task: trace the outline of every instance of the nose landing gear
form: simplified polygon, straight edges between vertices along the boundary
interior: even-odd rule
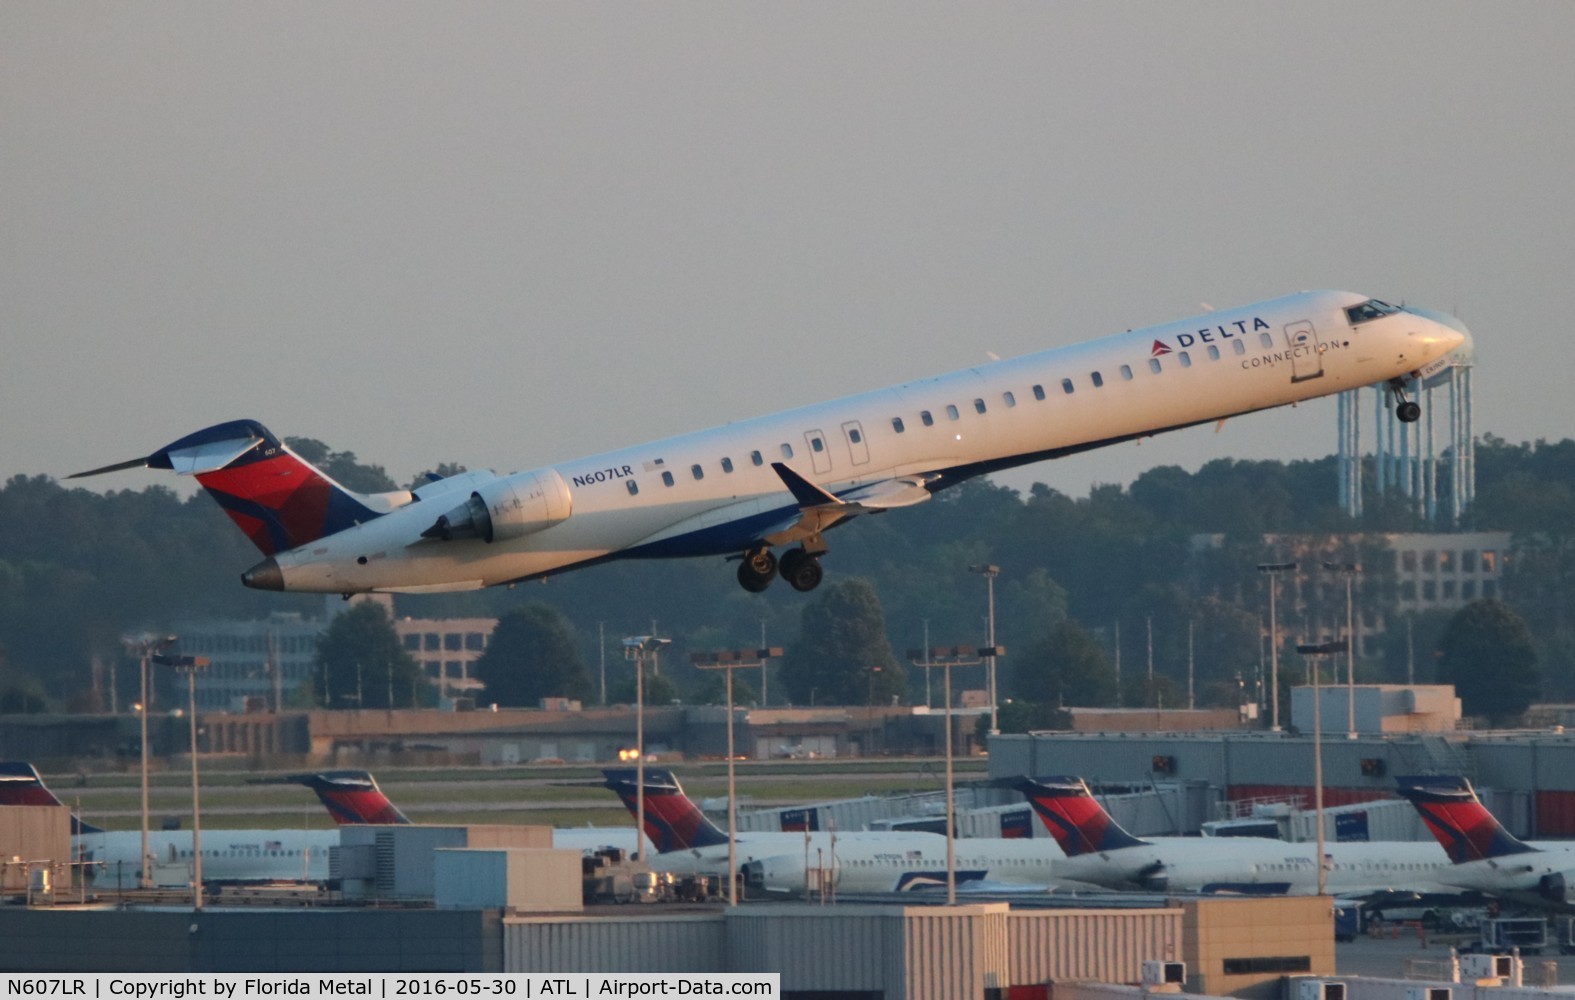
[[[1390,389],[1396,400],[1395,414],[1402,423],[1414,423],[1421,417],[1421,409],[1419,404],[1406,398],[1405,383],[1403,379],[1396,378],[1389,382]]]

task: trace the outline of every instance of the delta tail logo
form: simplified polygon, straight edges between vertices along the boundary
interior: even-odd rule
[[[1173,349],[1162,341],[1157,339],[1153,341],[1151,349],[1151,357],[1157,357],[1173,353]]]

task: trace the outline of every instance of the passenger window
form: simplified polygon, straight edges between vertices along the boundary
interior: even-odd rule
[[[792,459],[793,455],[793,450],[791,444],[787,443],[783,443],[781,446],[781,453],[784,458]]]
[[[698,464],[694,464],[691,469],[694,480],[700,480],[704,478],[704,472],[702,466]]]
[[[1015,395],[1010,391],[1003,392],[1003,401],[1008,408],[1015,407]]]
[[[946,408],[947,413],[950,419],[956,421],[960,415],[956,406],[952,404],[948,404]]]
[[[1219,360],[1220,356],[1220,351],[1216,345],[1208,345],[1207,350],[1210,360]]]
[[[665,486],[672,487],[674,484],[674,478],[671,471],[664,471],[662,474],[662,480]]]
[[[724,473],[732,473],[734,470],[734,466],[730,457],[723,457],[720,463]]]
[[[1095,388],[1102,387],[1103,383],[1103,378],[1101,373],[1097,371],[1091,373],[1091,381]]]
[[[986,413],[986,406],[984,401],[981,397],[974,400],[974,408],[978,414],[982,414]]]
[[[900,434],[906,430],[902,418],[898,417],[892,419],[892,425],[895,432]]]
[[[763,457],[760,451],[755,450],[750,453],[750,457],[753,465],[758,466],[763,465]]]
[[[933,426],[934,420],[930,412],[928,411],[921,411],[921,421],[924,426]]]
[[[1273,342],[1272,338],[1268,332],[1260,332],[1260,342],[1264,348],[1273,348]]]
[[[1042,385],[1037,384],[1033,386],[1033,395],[1036,400],[1043,401],[1046,397],[1045,391]]]
[[[1239,339],[1233,340],[1233,350],[1238,355],[1244,354],[1246,350],[1244,342]]]
[[[1158,358],[1149,358],[1149,367],[1153,373],[1158,374],[1162,372],[1162,367]]]
[[[1074,386],[1071,379],[1065,377],[1062,381],[1062,387],[1065,394],[1072,394],[1074,391]]]
[[[1133,373],[1130,365],[1124,364],[1120,366],[1120,372],[1124,380],[1131,380],[1133,377]]]
[[[1181,367],[1186,368],[1190,367],[1192,363],[1188,352],[1184,351],[1178,353],[1178,355]]]

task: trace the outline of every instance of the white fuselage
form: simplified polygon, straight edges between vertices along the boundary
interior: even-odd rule
[[[273,881],[322,881],[329,877],[329,849],[340,845],[338,830],[215,830],[204,830],[202,840],[202,874],[205,882]],[[90,866],[86,869],[95,888],[135,888],[140,882],[141,831],[107,831],[77,835],[73,840],[77,858]],[[151,857],[150,880],[157,887],[190,885],[193,871],[192,831],[149,831],[147,848]]]
[[[1064,877],[1120,889],[1138,886],[1185,892],[1226,892],[1301,895],[1316,894],[1318,878],[1317,848],[1314,842],[1287,842],[1263,838],[1155,838],[1144,844],[1069,858],[1056,870]],[[1452,893],[1474,886],[1461,884],[1462,874],[1437,843],[1419,842],[1326,843],[1325,891],[1334,895],[1360,895],[1386,891]]]
[[[851,842],[838,837],[834,852],[814,852],[807,860],[802,850],[759,859],[750,885],[774,893],[800,894],[818,887],[832,887],[843,893],[877,893],[946,887],[947,861],[945,838],[934,834],[896,836],[925,837],[933,840],[889,840],[884,843],[873,833],[866,839]],[[1004,885],[1050,890],[1059,880],[1057,867],[1066,859],[1050,839],[961,838],[954,841],[953,869],[957,886]]]
[[[971,476],[1173,429],[1275,407],[1421,372],[1466,340],[1459,328],[1405,309],[1353,326],[1344,311],[1365,298],[1348,292],[1310,292],[1021,357],[508,476],[525,493],[554,498],[550,526],[490,542],[477,538],[421,539],[421,532],[490,474],[466,474],[415,491],[417,500],[382,516],[276,556],[283,589],[332,592],[457,590],[520,580],[609,557],[683,556],[742,553],[798,509],[771,463],[778,462],[833,494],[909,476],[935,477],[935,489]]]

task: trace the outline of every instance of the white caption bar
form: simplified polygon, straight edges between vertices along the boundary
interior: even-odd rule
[[[480,998],[549,998],[734,997],[780,997],[780,975],[775,973],[731,974],[716,973],[680,974],[529,974],[178,974],[4,975],[4,992],[0,999],[54,997],[82,1000],[185,1000],[195,997],[225,1000],[307,997],[369,997],[378,1000]]]

